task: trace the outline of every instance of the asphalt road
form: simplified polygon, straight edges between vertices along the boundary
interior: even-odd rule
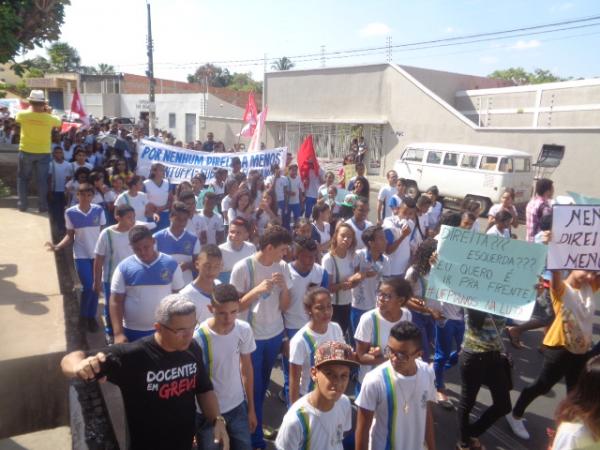
[[[510,450],[544,450],[548,448],[546,429],[554,426],[553,417],[557,405],[564,397],[566,392],[564,383],[560,382],[546,395],[538,398],[530,406],[525,416],[531,437],[527,442],[514,436],[504,418],[501,419],[480,438],[487,449]],[[535,380],[543,360],[542,355],[538,350],[543,337],[541,330],[527,332],[521,337],[525,347],[521,350],[512,349],[507,339],[504,340],[506,348],[511,352],[515,363],[513,376],[514,386],[511,396],[514,405],[519,394],[525,386]],[[453,450],[458,440],[458,424],[456,412],[436,406],[434,410],[437,450]],[[269,396],[265,403],[265,423],[272,427],[278,427],[286,410],[285,405],[276,397],[282,385],[282,373],[278,365],[273,372]],[[457,405],[460,392],[460,381],[458,368],[454,367],[447,372],[446,379],[448,393],[454,404]],[[491,397],[487,388],[482,388],[478,396],[476,405],[472,413],[475,418],[491,404]],[[373,222],[376,206],[376,193],[372,192],[370,200],[371,208],[369,217]],[[595,335],[599,335],[600,325],[599,313],[595,315]],[[518,237],[522,239],[525,229],[524,224],[516,230]],[[484,228],[485,219],[480,219]],[[268,448],[275,448],[270,442]],[[347,391],[352,393],[352,387]]]

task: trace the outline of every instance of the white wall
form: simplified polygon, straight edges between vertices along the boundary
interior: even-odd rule
[[[241,118],[243,114],[244,110],[234,105],[228,103],[210,94],[208,96],[208,102],[205,102],[205,94],[201,93],[193,93],[189,94],[156,94],[156,113],[157,127],[164,130],[168,130],[175,135],[176,139],[185,140],[185,118],[186,114],[196,114],[196,123],[197,125],[200,117],[205,115],[205,106],[206,104],[208,115],[233,118]],[[136,104],[141,100],[147,101],[148,96],[144,94],[121,94],[121,115],[125,117],[131,117],[138,118],[140,110],[136,108]],[[204,140],[206,132],[196,125],[196,139]],[[175,127],[169,128],[169,113],[176,113],[176,119]]]

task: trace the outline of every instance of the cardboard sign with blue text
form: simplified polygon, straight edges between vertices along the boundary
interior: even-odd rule
[[[596,271],[600,270],[600,205],[553,205],[552,239],[549,244],[548,255],[548,269],[576,269]]]
[[[271,165],[276,163],[283,167],[287,150],[285,147],[256,152],[242,153],[220,153],[204,152],[177,147],[143,139],[137,146],[138,155],[137,172],[143,176],[148,176],[153,163],[162,163],[166,168],[166,177],[171,184],[178,184],[183,181],[189,181],[197,174],[201,172],[207,176],[207,180],[212,179],[214,169],[223,168],[230,170],[232,157],[237,157],[241,160],[243,172],[247,174],[249,170],[259,170],[264,178],[270,174]]]
[[[529,320],[535,303],[536,295],[535,285],[545,265],[547,249],[545,245],[530,243],[498,236],[475,233],[468,230],[443,225],[438,240],[438,262],[431,270],[426,291],[426,298],[456,305],[518,320]]]

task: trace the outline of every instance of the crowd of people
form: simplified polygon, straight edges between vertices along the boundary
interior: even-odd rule
[[[460,438],[453,446],[458,449],[483,449],[480,437],[503,416],[519,439],[530,439],[523,418],[528,406],[564,378],[568,394],[557,410],[557,430],[552,449],[561,450],[580,448],[600,443],[599,378],[600,360],[592,341],[592,320],[600,292],[600,273],[580,270],[543,272],[532,320],[523,324],[509,323],[506,318],[425,298],[429,272],[438,262],[436,247],[441,224],[514,240],[519,221],[513,191],[507,188],[498,204],[490,209],[485,226],[481,222],[482,204],[466,200],[460,212],[443,209],[436,185],[415,198],[406,194],[407,183],[392,170],[372,206],[363,161],[354,160],[356,176],[347,181],[343,174],[316,170],[318,161],[312,161],[307,178],[302,179],[291,154],[264,179],[259,171],[243,172],[240,159],[233,157],[231,167],[216,169],[212,180],[200,175],[174,186],[165,177],[165,166],[154,163],[147,180],[135,172],[135,154],[112,155],[97,144],[74,146],[66,135],[54,143],[49,171],[50,217],[65,233],[61,240],[46,245],[56,252],[72,246],[76,269],[82,285],[81,324],[90,332],[104,331],[108,345],[99,351],[70,353],[61,361],[65,375],[89,380],[105,378],[121,387],[132,448],[217,448],[249,449],[266,448],[266,440],[274,439],[277,449],[436,449],[433,408],[456,409]],[[505,332],[514,351],[519,351],[522,332],[543,327],[543,364],[537,379],[523,390],[513,408],[511,401],[512,382],[502,336]],[[551,237],[553,181],[540,178],[525,213],[527,241],[547,244]],[[263,419],[272,370],[280,358],[285,380],[279,396],[288,408],[277,431],[264,425]],[[460,398],[456,406],[446,394],[444,374],[458,364],[461,382]],[[492,404],[474,421],[471,414],[482,385],[492,392]],[[98,299],[104,297],[103,327],[97,321]],[[367,220],[372,207],[377,219]]]

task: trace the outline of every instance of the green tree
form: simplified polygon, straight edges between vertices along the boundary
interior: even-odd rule
[[[211,63],[208,63],[201,66],[192,74],[188,75],[187,80],[191,83],[199,83],[205,86],[208,80],[208,85],[214,87],[226,87],[231,83],[232,77],[228,69],[224,69]]]
[[[234,73],[231,83],[228,87],[235,90],[239,91],[250,92],[248,91],[262,92],[262,83],[256,81],[251,77],[251,73],[249,72],[247,73]]]
[[[566,79],[552,74],[550,70],[542,69],[538,68],[533,71],[535,72],[527,72],[523,67],[513,67],[503,70],[497,70],[488,75],[488,77],[509,81],[516,85],[536,84],[560,81],[565,81]]]
[[[102,75],[109,74],[114,74],[115,72],[114,66],[104,63],[99,63],[97,66],[97,70],[98,74]]]
[[[3,0],[0,4],[0,63],[5,63],[11,61],[24,51],[43,46],[44,42],[57,40],[60,35],[60,28],[64,21],[64,6],[70,4],[70,0]],[[18,65],[12,70],[23,71]]]
[[[49,57],[51,66],[51,72],[56,72],[60,73],[67,72],[74,72],[78,71],[81,65],[81,59],[76,49],[68,44],[63,42],[55,42],[46,50]]]
[[[292,69],[295,65],[289,58],[285,56],[275,61],[271,66],[272,69],[280,71],[283,71]]]

